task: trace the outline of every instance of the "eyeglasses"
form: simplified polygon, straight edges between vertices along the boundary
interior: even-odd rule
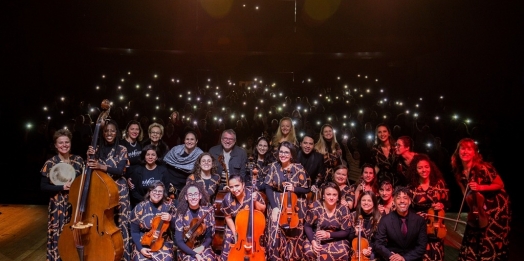
[[[289,154],[290,156],[290,152],[288,151],[279,151],[279,154],[288,156]]]
[[[222,140],[225,141],[235,141],[235,138],[229,138],[223,137]]]
[[[164,190],[152,190],[151,193],[156,194],[163,194],[164,192]]]
[[[192,194],[190,193],[188,193],[187,196],[189,198],[198,198],[200,195],[201,194],[197,192]]]
[[[160,132],[150,132],[151,135],[159,135],[162,133]]]

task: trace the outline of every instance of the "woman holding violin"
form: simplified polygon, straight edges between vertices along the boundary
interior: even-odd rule
[[[307,210],[304,222],[304,231],[308,239],[304,243],[304,259],[312,261],[327,261],[348,260],[350,252],[348,237],[350,230],[351,223],[349,217],[349,210],[346,206],[341,204],[341,192],[338,185],[332,182],[328,182],[322,186],[321,193],[322,197],[317,200],[312,204],[311,208]]]
[[[214,252],[211,247],[212,241],[215,230],[215,225],[214,210],[209,203],[209,197],[202,184],[194,181],[190,181],[184,186],[179,195],[178,202],[178,207],[176,213],[175,228],[175,240],[176,240],[178,260],[187,261],[213,261],[217,260]]]
[[[71,219],[72,206],[69,200],[69,190],[74,178],[82,174],[84,162],[81,156],[70,154],[71,148],[72,133],[66,129],[59,129],[54,133],[53,138],[54,144],[57,154],[46,161],[40,172],[41,176],[41,181],[40,186],[42,191],[49,192],[47,246],[47,261],[57,261],[61,260],[58,251],[58,239],[63,229],[64,225],[68,223]],[[72,170],[74,173],[68,173],[71,180],[54,184],[51,178],[55,169],[59,175],[64,175],[57,170],[61,167],[59,165],[67,167],[66,169]]]
[[[351,259],[353,261],[365,261],[374,260],[375,256],[372,246],[374,243],[374,235],[378,228],[378,225],[382,216],[378,208],[378,199],[375,193],[371,191],[365,191],[360,196],[357,202],[355,211],[351,212],[350,217],[350,221],[353,225],[349,234],[349,238],[351,243],[351,248],[352,252]]]
[[[509,197],[504,188],[504,183],[494,167],[490,163],[483,161],[474,140],[469,138],[464,138],[458,142],[457,147],[451,158],[452,167],[455,177],[467,200],[469,209],[468,220],[459,254],[459,260],[509,260],[508,248],[509,244],[508,235],[510,231],[511,213],[511,206]]]
[[[173,243],[171,227],[171,222],[172,218],[175,213],[175,208],[171,203],[164,185],[161,181],[155,181],[149,188],[142,202],[138,203],[132,211],[130,229],[133,242],[133,246],[132,261],[158,260],[165,261],[173,261]]]
[[[129,191],[126,178],[123,176],[128,163],[127,148],[119,144],[120,137],[120,132],[117,124],[113,119],[108,119],[102,129],[102,137],[96,150],[90,145],[87,152],[88,159],[93,154],[95,159],[88,161],[87,166],[94,170],[100,170],[108,174],[117,184],[119,192],[119,204],[115,210],[115,222],[122,234],[124,242],[124,247],[123,260],[130,260],[131,254],[129,226],[131,209]]]
[[[413,157],[410,167],[407,171],[407,175],[409,184],[408,188],[412,191],[413,195],[412,204],[413,209],[420,215],[426,218],[428,221],[427,227],[428,241],[423,260],[428,261],[444,261],[444,238],[446,235],[446,227],[442,220],[445,216],[444,210],[449,206],[449,199],[448,190],[443,177],[440,171],[427,155],[423,154],[419,154]]]
[[[259,193],[246,189],[245,182],[241,176],[236,174],[229,177],[229,182],[228,184],[230,192],[225,196],[221,206],[221,210],[224,214],[227,226],[226,226],[222,251],[220,257],[221,261],[226,261],[233,247],[237,247],[238,239],[246,235],[239,235],[236,228],[243,227],[247,227],[249,223],[238,223],[237,214],[242,210],[248,210],[253,202],[254,209],[263,213],[266,211],[265,201]],[[259,242],[264,242],[259,236],[253,238]],[[264,224],[265,224],[265,217],[263,216],[262,220],[257,220]],[[255,219],[255,227],[257,221]]]
[[[192,174],[187,177],[186,185],[192,182],[200,183],[205,189],[209,197],[211,202],[213,201],[218,189],[220,182],[220,176],[217,172],[217,163],[210,153],[207,152],[200,154],[196,160]]]
[[[303,166],[299,163],[295,163],[297,158],[296,147],[291,143],[286,141],[281,143],[278,149],[278,162],[271,164],[269,172],[265,179],[266,189],[266,193],[271,207],[268,211],[268,216],[267,246],[266,248],[268,260],[301,260],[303,255],[302,251],[303,245],[303,221],[307,208],[307,201],[306,196],[310,189],[308,186],[309,182],[309,178]]]

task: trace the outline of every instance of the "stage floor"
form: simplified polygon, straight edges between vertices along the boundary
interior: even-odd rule
[[[45,260],[46,256],[47,211],[47,205],[0,205],[0,261]],[[454,230],[455,222],[449,220],[444,222],[448,230],[445,241],[445,261],[456,261],[459,248],[465,225],[458,223],[456,232]],[[520,225],[512,228],[511,246],[519,246],[524,240],[514,235],[519,235],[521,230]],[[515,252],[516,248],[512,248],[512,254],[510,260],[518,260]],[[456,219],[458,213],[447,213],[446,217]],[[465,221],[466,215],[462,214],[460,219]]]

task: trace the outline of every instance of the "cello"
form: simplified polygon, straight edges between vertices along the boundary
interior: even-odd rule
[[[231,249],[227,260],[235,261],[239,260],[250,261],[261,261],[265,260],[265,249],[260,242],[265,229],[265,215],[260,211],[255,209],[254,199],[253,196],[255,191],[252,186],[251,195],[251,200],[249,209],[243,209],[239,211],[235,219],[235,225],[238,236],[238,240]],[[252,171],[251,167],[250,171]]]
[[[212,246],[215,251],[221,251],[223,247],[223,243],[225,230],[226,226],[225,217],[221,209],[222,202],[226,194],[229,193],[229,189],[228,185],[229,181],[229,176],[226,165],[224,161],[224,156],[222,154],[218,156],[218,160],[222,167],[221,184],[225,186],[219,191],[217,193],[213,203],[213,207],[215,211],[215,234],[212,241]]]
[[[58,241],[58,250],[62,260],[75,261],[99,261],[120,260],[123,255],[124,248],[123,238],[120,230],[115,224],[113,211],[114,207],[119,206],[119,198],[118,187],[111,177],[106,173],[100,170],[96,170],[86,167],[84,170],[84,174],[76,178],[71,185],[70,190],[70,201],[73,208],[72,217],[69,223],[64,226],[64,229]],[[103,100],[101,107],[103,109],[98,118],[94,131],[91,145],[95,148],[97,145],[98,134],[109,114],[110,104],[109,100]],[[94,155],[90,155],[90,159],[94,159]]]

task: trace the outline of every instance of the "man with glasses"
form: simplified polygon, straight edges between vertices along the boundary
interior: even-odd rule
[[[232,129],[227,129],[222,132],[220,142],[222,144],[214,146],[209,149],[209,153],[219,162],[217,170],[218,173],[223,173],[229,176],[236,174],[242,176],[246,182],[250,184],[250,179],[246,179],[246,173],[247,155],[246,151],[242,148],[236,145],[236,132]],[[222,177],[221,183],[221,187],[225,186],[226,181],[226,177]]]

